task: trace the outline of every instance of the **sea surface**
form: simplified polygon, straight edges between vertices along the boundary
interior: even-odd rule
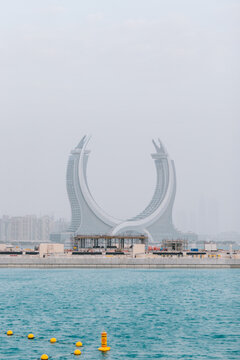
[[[240,359],[240,269],[196,269],[161,269],[157,270],[123,269],[0,269],[0,359],[24,360],[39,359],[43,353],[47,353],[50,359],[145,359]],[[104,355],[98,351],[101,340],[101,333],[104,329],[108,334],[108,344],[112,349]],[[78,340],[83,342],[82,353],[79,357],[72,355]],[[27,333],[32,333],[37,337],[33,340],[27,340]],[[59,341],[55,344],[49,343],[50,337],[56,337]],[[10,328],[15,334],[10,338],[5,334]]]

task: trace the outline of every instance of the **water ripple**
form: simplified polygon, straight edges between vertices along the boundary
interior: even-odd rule
[[[205,359],[217,359],[232,360],[239,359],[240,332],[239,269],[206,270],[174,269],[145,270],[123,269],[43,269],[0,269],[0,311],[1,315],[0,338],[0,360],[35,360],[39,359],[42,353],[46,353],[54,359],[73,359],[74,344],[78,339],[84,343],[81,359],[104,359],[108,360],[123,359]],[[100,344],[100,333],[105,329],[108,333],[108,342],[112,349],[108,354],[102,355],[97,349]],[[3,333],[11,328],[18,336],[8,337]],[[37,338],[30,342],[26,336],[31,331]],[[54,336],[60,341],[55,344],[50,344],[49,339]]]

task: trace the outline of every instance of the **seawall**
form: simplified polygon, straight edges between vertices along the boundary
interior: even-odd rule
[[[234,259],[226,258],[214,259],[208,258],[204,259],[186,258],[132,258],[123,256],[119,257],[104,257],[100,258],[93,256],[85,256],[84,258],[74,257],[48,257],[44,258],[22,257],[12,257],[8,256],[6,257],[0,257],[0,268],[7,268],[5,267],[14,268],[149,268],[153,269],[162,268],[234,268],[240,268],[240,259]]]

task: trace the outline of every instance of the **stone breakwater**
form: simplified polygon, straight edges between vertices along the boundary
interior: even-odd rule
[[[240,259],[221,258],[219,259],[206,258],[202,259],[186,258],[133,258],[125,256],[113,257],[109,257],[85,256],[84,258],[68,257],[58,257],[50,256],[45,258],[21,257],[12,257],[9,256],[5,257],[0,257],[0,268],[4,268],[8,267],[15,268],[86,268],[159,268],[232,268],[240,268]]]

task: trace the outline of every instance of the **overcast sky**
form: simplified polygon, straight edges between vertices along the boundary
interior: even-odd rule
[[[127,218],[141,211],[150,200],[154,189],[156,177],[154,165],[150,155],[154,151],[150,139],[160,137],[166,146],[171,157],[175,161],[177,176],[177,193],[174,208],[174,222],[179,229],[203,232],[214,232],[240,230],[240,174],[239,63],[240,1],[224,0],[86,0],[40,0],[10,0],[1,2],[0,9],[0,169],[0,215],[49,214],[70,218],[70,210],[65,183],[66,166],[69,153],[85,133],[93,134],[89,147],[91,151],[88,172],[90,188],[96,200],[105,211],[117,217]]]

